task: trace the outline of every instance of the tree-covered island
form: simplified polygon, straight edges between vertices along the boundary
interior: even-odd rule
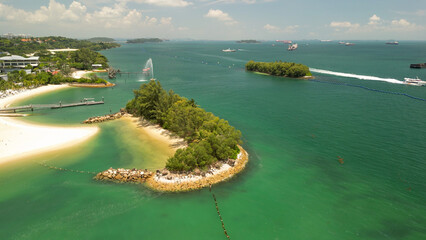
[[[308,76],[313,76],[306,65],[289,62],[275,61],[277,62],[260,62],[250,61],[246,63],[245,67],[247,71],[250,71],[264,73],[275,76],[287,77],[296,78]]]
[[[206,170],[208,166],[213,164],[221,160],[236,159],[239,152],[238,144],[241,144],[241,132],[230,125],[227,121],[215,116],[196,105],[193,99],[189,100],[180,96],[172,91],[166,92],[158,81],[151,81],[148,83],[142,84],[139,90],[134,90],[135,98],[127,103],[126,110],[135,116],[141,117],[154,123],[157,123],[164,128],[185,139],[188,143],[188,147],[177,150],[174,156],[167,160],[166,168],[171,171],[191,171],[197,168],[202,170]]]
[[[156,43],[163,42],[163,40],[158,38],[140,38],[136,39],[130,39],[125,42],[127,43]]]

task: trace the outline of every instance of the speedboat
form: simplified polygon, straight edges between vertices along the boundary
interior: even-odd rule
[[[297,49],[298,48],[298,44],[297,43],[289,45],[288,50],[288,51],[292,51]]]
[[[229,49],[223,49],[222,52],[236,52],[236,50],[234,49],[227,48]]]
[[[424,86],[426,85],[426,81],[423,81],[417,77],[418,78],[404,78],[404,83],[408,85],[420,86]]]

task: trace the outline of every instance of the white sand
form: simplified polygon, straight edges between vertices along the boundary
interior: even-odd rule
[[[16,118],[0,117],[0,164],[6,162],[28,156],[68,147],[81,143],[93,136],[99,131],[99,127],[54,127],[31,124],[20,121]],[[12,96],[9,96],[0,100],[0,108],[10,105],[12,102],[33,96],[39,94],[67,87],[67,85],[50,85],[18,93]]]
[[[89,73],[93,73],[93,71],[82,70],[78,70],[78,71],[73,72],[71,76],[76,79],[80,79],[80,78],[84,77],[84,75]]]

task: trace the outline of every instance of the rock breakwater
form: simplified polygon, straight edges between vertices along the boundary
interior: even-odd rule
[[[96,180],[107,181],[117,182],[120,183],[128,182],[137,183],[143,183],[154,174],[146,169],[142,170],[133,168],[134,169],[126,169],[120,168],[116,169],[110,168],[108,170],[98,173],[95,177]]]
[[[146,180],[149,187],[157,191],[174,192],[190,191],[207,187],[230,178],[244,169],[248,161],[248,153],[239,145],[240,151],[237,160],[230,159],[226,161],[220,161],[214,164],[205,172],[196,169],[190,173],[178,174],[180,173],[172,173],[166,170],[161,171],[157,170],[156,174]]]
[[[105,122],[106,121],[118,119],[126,115],[126,110],[122,108],[119,112],[111,114],[109,114],[102,116],[91,117],[81,123],[85,124],[89,124]]]

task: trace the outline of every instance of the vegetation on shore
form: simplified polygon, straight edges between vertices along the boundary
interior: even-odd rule
[[[245,67],[247,71],[251,71],[269,74],[274,76],[291,77],[295,78],[307,76],[311,76],[312,75],[309,69],[306,65],[289,62],[275,61],[277,62],[260,62],[250,61],[246,63]]]
[[[87,39],[87,41],[93,42],[96,43],[111,43],[115,42],[115,39],[106,37],[95,37]]]
[[[121,46],[117,43],[109,42],[92,42],[88,40],[80,40],[63,37],[52,36],[48,37],[36,37],[24,38],[18,37],[7,39],[9,38],[0,38],[0,52],[7,52],[11,54],[19,55],[28,54],[49,49],[57,49],[70,48],[79,49],[86,48],[95,51],[105,50],[106,49],[118,47]]]
[[[154,43],[163,42],[163,40],[158,38],[140,38],[136,39],[130,39],[125,42],[127,43]]]
[[[28,74],[23,70],[19,71],[13,71],[8,74],[8,82],[0,78],[0,91],[4,91],[10,89],[18,89],[25,88],[34,87],[51,84],[72,83],[102,84],[107,84],[108,82],[101,78],[99,78],[95,75],[91,75],[90,78],[84,78],[76,79],[71,77],[65,76],[60,73],[53,74],[49,72],[42,71],[36,74]]]
[[[226,121],[217,117],[201,108],[197,106],[193,99],[189,100],[176,94],[171,90],[167,93],[158,81],[151,81],[148,83],[142,84],[139,90],[134,90],[135,98],[127,103],[126,110],[135,116],[141,116],[150,121],[158,124],[164,128],[185,139],[189,144],[187,148],[177,150],[174,156],[167,160],[166,168],[172,171],[190,171],[196,168],[205,169],[210,165],[220,160],[235,159],[239,152],[238,144],[241,144],[241,132],[233,127]]]
[[[50,52],[45,50],[37,52],[35,55],[40,57],[40,63],[39,68],[48,67],[52,67],[60,70],[63,72],[65,72],[64,75],[68,75],[68,68],[74,68],[82,70],[93,70],[92,64],[101,64],[103,68],[109,68],[108,59],[100,53],[87,48],[83,48],[76,51],[66,52],[56,52],[55,54],[51,54]]]

